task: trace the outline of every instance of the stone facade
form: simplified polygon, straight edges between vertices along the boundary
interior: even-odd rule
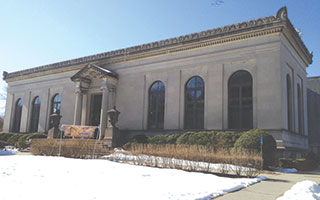
[[[312,62],[312,54],[307,49],[287,17],[287,11],[285,7],[280,9],[276,15],[259,19],[151,43],[67,61],[11,73],[4,73],[4,79],[8,84],[8,95],[6,107],[4,131],[12,130],[15,112],[16,101],[21,98],[23,102],[21,118],[20,132],[28,132],[30,128],[30,121],[32,101],[38,95],[41,99],[41,108],[38,131],[45,132],[49,129],[49,116],[52,105],[52,98],[57,94],[61,94],[61,106],[62,124],[75,124],[88,125],[92,122],[94,94],[102,95],[100,126],[106,127],[106,111],[115,106],[122,113],[119,117],[118,128],[130,134],[143,133],[153,134],[168,132],[185,132],[185,90],[186,84],[193,76],[201,77],[204,82],[204,93],[203,130],[231,130],[228,121],[228,105],[229,100],[228,91],[230,77],[237,71],[246,71],[252,76],[252,128],[257,128],[265,130],[272,134],[277,140],[278,149],[287,154],[291,152],[304,151],[308,149],[308,134],[306,88],[306,69]],[[165,85],[164,108],[163,130],[149,130],[148,125],[150,88],[155,81],[160,81]],[[291,99],[288,107],[288,88],[287,79],[288,75],[290,77]],[[289,123],[288,118],[289,106],[291,111]],[[297,90],[298,84],[300,89],[299,97]]]
[[[310,149],[316,154],[320,157],[320,104],[320,77],[309,77],[307,80],[307,95],[308,115],[308,123],[309,143]]]

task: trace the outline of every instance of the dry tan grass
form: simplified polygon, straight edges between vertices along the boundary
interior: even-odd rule
[[[132,144],[129,150],[130,153],[137,156],[137,159],[134,164],[143,165],[153,166],[158,167],[175,168],[182,169],[190,171],[198,171],[200,170],[196,170],[201,168],[200,172],[201,171],[208,172],[210,171],[210,163],[217,163],[221,164],[220,173],[224,174],[228,174],[230,173],[235,174],[238,176],[244,175],[250,177],[257,175],[261,169],[262,161],[261,154],[257,152],[249,151],[237,151],[229,149],[214,149],[206,146],[192,145],[183,145],[167,144],[163,145],[155,144]],[[162,157],[161,163],[155,158],[150,157],[147,161],[145,157],[141,157],[138,155],[148,155]],[[199,167],[197,163],[193,162],[194,161],[207,163],[207,167]],[[171,158],[186,160],[183,164],[178,160],[172,160]],[[230,164],[238,167],[230,168]],[[246,169],[242,168],[246,166]]]
[[[60,155],[66,157],[79,158],[83,158],[92,157],[93,152],[95,143],[95,139],[63,139],[61,145]],[[57,156],[59,154],[60,140],[58,139],[33,139],[31,143],[31,147],[30,150],[32,154],[37,155]],[[95,152],[94,157],[98,157],[104,155],[110,154],[110,150],[105,148],[99,140],[97,143]]]

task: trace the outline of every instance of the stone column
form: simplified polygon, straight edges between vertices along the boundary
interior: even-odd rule
[[[72,124],[76,125],[80,125],[81,123],[82,106],[83,92],[81,88],[80,82],[76,83],[76,92],[75,90],[76,97],[75,106],[74,119],[74,123]]]
[[[114,85],[108,85],[109,95],[108,110],[112,109],[115,105],[115,95],[116,89]]]
[[[81,125],[87,125],[87,120],[88,104],[88,94],[86,93],[83,94],[82,110],[81,121]]]
[[[105,131],[107,123],[107,116],[108,98],[108,93],[107,80],[102,80],[102,84],[101,88],[102,94],[101,113],[100,118],[100,135],[99,139],[103,139],[105,134]]]

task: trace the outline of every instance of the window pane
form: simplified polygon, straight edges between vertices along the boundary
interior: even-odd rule
[[[291,83],[290,76],[288,75],[286,76],[287,82],[287,118],[288,124],[287,124],[289,132],[290,130],[291,132],[293,128],[292,123],[292,94]]]
[[[52,101],[52,105],[51,114],[57,113],[55,114],[60,114],[61,106],[61,96],[58,94],[56,94],[53,99]]]
[[[164,84],[160,81],[155,81],[152,85],[149,90],[149,97],[148,124],[148,128],[151,129],[163,129],[164,121],[164,110],[165,92],[165,88]]]
[[[21,117],[22,109],[23,104],[22,99],[18,99],[15,106],[14,115],[12,130],[14,132],[20,132]]]
[[[251,129],[253,126],[252,98],[252,78],[249,72],[242,70],[234,73],[230,78],[228,84],[228,124],[229,128],[234,129]]]
[[[189,82],[187,84],[187,88],[195,88],[196,84],[196,81],[194,77],[193,79],[189,80]]]
[[[30,132],[37,132],[38,130],[39,119],[40,109],[40,97],[36,97],[33,102],[32,106],[31,117],[30,128]]]
[[[187,83],[185,89],[185,113],[184,120],[185,118],[184,125],[185,129],[203,129],[204,125],[204,82],[202,78],[198,76],[195,76],[190,79]]]

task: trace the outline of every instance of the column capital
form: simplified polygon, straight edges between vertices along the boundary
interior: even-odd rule
[[[117,87],[113,85],[108,85],[107,87],[109,92],[111,92],[109,93],[115,92],[116,88]]]
[[[87,89],[80,86],[76,86],[75,93],[75,94],[79,95],[78,94],[82,95],[82,94],[86,93]]]
[[[107,90],[108,88],[108,84],[107,80],[103,79],[101,81],[101,85],[100,90],[103,91]]]
[[[88,88],[86,86],[84,87],[82,82],[81,81],[77,81],[79,82],[76,82],[76,86],[75,91],[76,94],[83,94],[87,92]]]

